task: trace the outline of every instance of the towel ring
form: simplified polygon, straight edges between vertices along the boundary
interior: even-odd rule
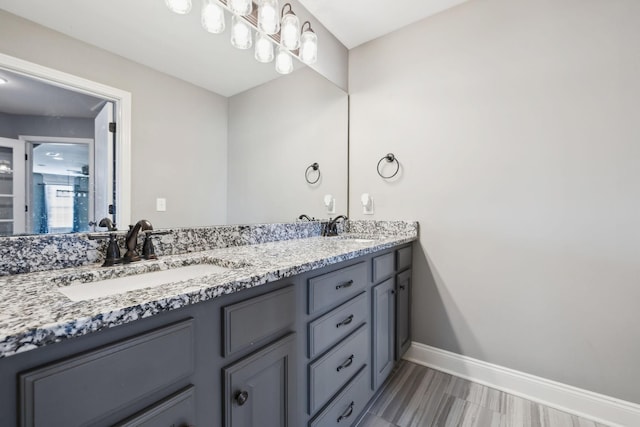
[[[377,165],[377,171],[379,175],[380,176],[384,179],[389,179],[395,177],[399,171],[400,166],[399,162],[393,153],[390,153],[380,159]],[[396,162],[396,169],[395,171],[392,175],[388,176],[383,175],[380,170],[381,162],[382,164],[383,160],[385,160],[389,163],[394,162]]]
[[[318,163],[314,163],[307,167],[307,168],[305,172],[305,180],[310,184],[316,184],[319,180],[321,176]],[[317,172],[317,176],[314,181],[310,179],[309,176],[312,171],[316,171]]]

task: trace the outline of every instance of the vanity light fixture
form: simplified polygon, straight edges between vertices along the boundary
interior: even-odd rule
[[[280,29],[279,9],[279,4],[278,0],[261,0],[258,6],[257,21],[258,30],[265,34],[272,35],[277,33]]]
[[[290,74],[293,70],[293,64],[292,57],[287,49],[283,47],[279,47],[275,63],[275,69],[278,73],[283,74]]]
[[[299,48],[300,44],[300,21],[293,11],[290,3],[286,3],[283,7],[281,14],[281,20],[280,41],[283,47],[289,50],[295,50]],[[288,6],[288,10],[286,13],[285,10]]]
[[[172,11],[178,14],[185,14],[189,13],[192,7],[192,3],[191,0],[165,0],[167,7]]]
[[[306,64],[314,64],[317,60],[317,36],[313,30],[309,21],[306,21],[302,26],[301,32],[300,43],[299,56],[302,62]],[[305,25],[308,25],[307,29],[305,31]]]
[[[240,17],[234,14],[232,18],[231,31],[231,44],[235,47],[239,49],[247,49],[252,46],[252,42],[251,29],[247,23]]]
[[[291,3],[287,3],[280,9],[278,0],[202,0],[201,19],[202,28],[211,33],[219,34],[225,31],[225,9],[232,13],[230,42],[233,46],[240,49],[249,49],[253,46],[252,33],[256,29],[256,35],[254,56],[257,61],[263,63],[272,62],[275,56],[275,67],[277,72],[281,74],[290,74],[293,70],[293,57],[296,57],[306,64],[312,64],[317,61],[318,39],[308,20],[300,27],[300,20],[293,11]],[[164,0],[169,9],[178,14],[186,14],[192,9],[192,0]],[[276,46],[278,49],[277,54],[273,54]]]
[[[259,62],[264,63],[268,63],[274,60],[274,46],[267,35],[256,31],[255,52],[255,59]]]
[[[225,28],[225,20],[224,11],[220,4],[215,0],[203,0],[203,3],[201,15],[201,22],[204,29],[210,33],[219,34],[223,32]]]
[[[252,0],[227,0],[227,5],[233,14],[243,16],[250,15],[253,10],[253,4]]]

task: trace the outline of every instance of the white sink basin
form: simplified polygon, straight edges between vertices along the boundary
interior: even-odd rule
[[[344,239],[344,240],[356,242],[361,243],[371,243],[375,241],[372,239],[354,238],[348,238]]]
[[[80,301],[89,300],[145,288],[153,288],[174,282],[178,282],[192,279],[216,273],[229,271],[231,269],[210,264],[198,264],[188,266],[175,268],[167,270],[145,273],[123,277],[79,284],[62,287],[58,290],[73,301]]]

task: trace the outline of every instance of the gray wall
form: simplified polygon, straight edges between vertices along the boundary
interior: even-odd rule
[[[89,45],[0,10],[0,52],[131,92],[132,96],[132,220],[147,218],[157,227],[210,225],[226,223],[226,144],[227,102],[226,98]],[[155,212],[155,200],[159,196],[167,199],[167,212]]]
[[[336,214],[347,212],[347,149],[348,127],[348,97],[344,92],[309,68],[305,67],[291,74],[229,98],[228,187],[228,222],[233,223],[275,222],[292,221],[303,213],[319,218],[325,218],[329,216],[323,202],[324,194],[332,194],[336,200]],[[315,161],[320,164],[321,178],[317,184],[311,185],[304,180],[305,169]],[[315,173],[309,179],[315,179]]]
[[[59,137],[88,138],[94,139],[94,119],[78,118],[44,117],[46,116],[19,115],[0,113],[0,136],[3,137],[17,139],[19,135]]]
[[[358,195],[367,191],[374,196],[377,219],[410,219],[420,221],[420,240],[414,260],[413,329],[416,341],[575,386],[640,403],[640,323],[637,316],[640,297],[640,167],[640,55],[640,2],[633,0],[474,0],[350,51],[351,137],[351,217],[362,218]],[[394,152],[402,164],[402,175],[394,181],[384,182],[375,172],[376,161],[387,152]]]

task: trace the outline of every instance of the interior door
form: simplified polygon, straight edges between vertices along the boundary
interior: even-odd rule
[[[8,235],[25,232],[25,148],[24,143],[18,140],[4,138],[0,138],[0,235]]]
[[[107,101],[95,119],[94,158],[94,167],[92,173],[94,188],[94,197],[93,210],[90,215],[90,221],[98,222],[103,218],[109,216],[109,206],[114,203],[114,178],[113,174],[114,150],[114,133],[111,132],[109,124],[113,121],[113,103]],[[111,218],[114,222],[116,222],[115,216]]]

